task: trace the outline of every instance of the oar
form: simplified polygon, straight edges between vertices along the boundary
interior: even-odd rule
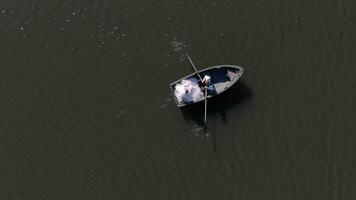
[[[207,119],[207,87],[205,86],[204,96],[205,100],[204,98],[205,103],[204,116],[204,125],[206,125]],[[190,57],[185,49],[184,50],[186,55],[190,62],[192,66],[196,72],[200,80],[202,81],[202,79],[199,73]]]
[[[205,91],[204,95],[205,99],[205,111],[204,114],[205,112],[204,117],[204,123],[206,126],[207,118],[207,87],[205,87]]]
[[[193,62],[185,49],[184,48],[185,53],[189,60],[192,66],[199,77],[199,78],[202,82],[202,79],[199,73],[198,72],[198,71],[195,66]]]

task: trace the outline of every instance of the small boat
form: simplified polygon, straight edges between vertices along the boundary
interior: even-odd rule
[[[210,67],[196,72],[186,76],[170,84],[171,89],[175,98],[175,101],[178,107],[182,107],[188,105],[206,100],[223,92],[229,88],[237,82],[243,73],[243,68],[239,66],[231,65],[218,65],[216,66]],[[199,80],[206,75],[210,76],[211,80],[208,86],[206,95],[194,101],[188,102],[179,102],[175,95],[175,88],[176,84],[181,83],[182,80],[193,79]]]

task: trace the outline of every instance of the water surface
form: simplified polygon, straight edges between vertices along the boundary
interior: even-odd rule
[[[69,1],[5,1],[0,2],[0,118],[0,199],[207,199],[354,199],[356,180],[355,161],[355,94],[356,78],[355,2],[350,0],[337,1],[333,0],[217,1],[91,1],[87,0]],[[181,110],[175,106],[170,94],[168,84],[193,71],[188,62],[183,56],[182,45],[186,45],[198,69],[220,64],[233,64],[243,66],[246,71],[238,85],[208,103],[208,130],[202,129],[203,103]]]

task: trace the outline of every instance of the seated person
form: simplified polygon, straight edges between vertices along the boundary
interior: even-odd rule
[[[207,75],[206,74],[200,82],[199,80],[199,86],[202,87],[208,86],[210,83],[211,77]]]
[[[178,102],[183,103],[195,102],[196,101],[202,98],[203,98],[204,94],[203,93],[198,85],[197,81],[195,78],[191,78],[189,79],[183,80],[175,85],[175,95],[178,101]]]
[[[210,83],[211,77],[207,75],[205,75],[202,81],[203,84],[208,85]]]

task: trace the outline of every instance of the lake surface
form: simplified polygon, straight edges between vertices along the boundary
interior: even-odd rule
[[[287,0],[163,1],[113,0],[93,1],[86,0],[68,1],[37,1],[3,0],[0,6],[0,199],[75,199],[100,200],[185,199],[238,199],[255,200],[356,199],[356,136],[355,132],[356,70],[356,0]],[[208,101],[207,130],[202,127],[204,103],[180,109],[176,108],[168,84],[194,71],[184,56],[184,44],[198,69],[221,64],[232,64],[244,67],[245,73],[239,83],[221,95]]]

